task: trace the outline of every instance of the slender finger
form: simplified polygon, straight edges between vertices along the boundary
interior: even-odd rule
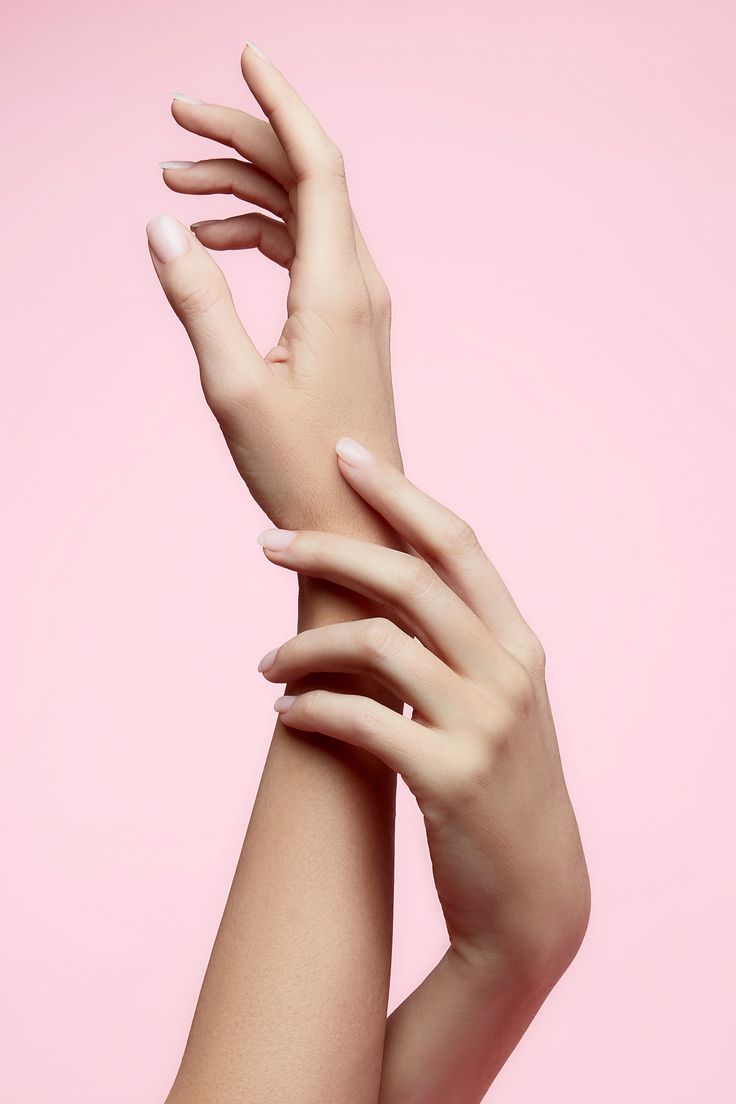
[[[450,510],[417,488],[399,470],[355,441],[344,437],[337,443],[338,463],[342,474],[359,495],[367,502],[425,559],[432,565],[440,577],[468,604],[508,650],[520,660],[535,660],[539,644],[526,623],[501,577],[483,550],[470,526]]]
[[[440,734],[405,717],[371,698],[319,689],[307,691],[299,695],[287,695],[277,700],[275,707],[283,724],[303,731],[317,732],[363,748],[374,754],[390,768],[403,776],[415,794],[431,787],[432,764],[438,760],[440,748],[446,743]]]
[[[246,45],[241,58],[241,68],[246,82],[268,119],[293,171],[298,190],[297,258],[311,268],[318,278],[345,277],[345,266],[348,261],[358,266],[352,214],[341,153],[316,118],[281,72],[250,45]]]
[[[221,220],[205,220],[191,225],[192,230],[203,245],[210,249],[222,250],[256,248],[265,256],[283,267],[290,269],[294,256],[294,243],[284,224],[259,213],[247,213]]]
[[[283,186],[258,167],[234,158],[213,158],[191,163],[183,162],[161,162],[164,181],[171,190],[179,193],[204,195],[215,194],[230,194],[242,200],[255,204],[286,220],[291,213],[288,195]]]
[[[192,233],[170,215],[161,215],[149,222],[146,228],[152,261],[167,298],[186,329],[199,363],[205,395],[213,407],[225,396],[235,393],[242,395],[263,385],[271,378],[270,373],[239,319],[224,275],[213,259]]]
[[[272,682],[291,682],[316,672],[370,673],[397,697],[411,706],[432,724],[448,729],[459,724],[457,701],[463,696],[457,692],[468,685],[434,654],[388,619],[378,617],[358,621],[334,624],[302,631],[263,658],[258,669]]]
[[[261,169],[251,163],[232,158],[214,158],[195,162],[161,162],[164,181],[171,190],[181,194],[230,194],[242,200],[256,204],[283,219],[288,219],[293,213],[286,189]],[[371,256],[354,215],[353,226],[358,256],[374,310],[385,313],[390,305],[388,290]],[[247,240],[241,242],[236,234],[228,235],[220,232],[214,240],[200,238],[209,248],[226,249],[248,248],[256,244],[247,233]],[[278,263],[285,263],[279,258],[284,251],[279,249]],[[290,260],[295,255],[292,246]],[[216,220],[223,226],[225,220]],[[197,222],[192,228],[203,225]]]
[[[370,297],[373,310],[378,317],[390,320],[391,302],[388,288],[375,263],[370,253],[354,213],[353,214],[353,226],[357,252],[359,261]]]
[[[269,122],[255,117],[244,111],[223,105],[188,101],[173,99],[171,109],[176,122],[186,130],[228,146],[266,173],[288,190],[296,184],[294,172],[282,147]]]
[[[459,673],[481,680],[489,677],[489,657],[502,662],[502,654],[509,658],[472,610],[439,577],[426,562],[404,552],[335,534],[302,530],[296,533],[269,529],[258,537],[270,561],[308,576],[324,579],[396,608],[411,629],[427,647]]]
[[[191,132],[229,146],[279,184],[287,194],[297,183],[297,177],[271,125],[241,110],[226,106],[173,99],[172,112],[178,124]],[[390,312],[390,300],[386,286],[372,259],[353,213],[352,218],[354,242],[360,268],[375,312],[381,316]]]

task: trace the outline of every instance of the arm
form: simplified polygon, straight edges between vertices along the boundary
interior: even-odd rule
[[[317,524],[384,543],[395,540],[388,526],[355,495],[325,461],[339,433],[352,426],[399,461],[388,358],[389,305],[387,291],[368,253],[351,210],[340,153],[279,71],[249,47],[242,57],[243,74],[268,120],[232,108],[179,98],[171,106],[176,121],[184,128],[232,147],[247,160],[216,158],[165,171],[165,182],[176,191],[203,194],[227,191],[261,205],[277,217],[251,213],[197,226],[195,235],[167,215],[148,226],[152,261],[170,303],[185,326],[197,356],[205,397],[221,426],[236,465],[260,506],[279,525]],[[310,741],[277,723],[243,850],[204,981],[181,1067],[169,1098],[170,1104],[227,1104],[246,1100],[373,1104],[377,1097],[385,1029],[391,934],[394,776],[368,753],[325,737]],[[257,353],[235,310],[227,285],[205,246],[215,249],[256,247],[289,270],[288,317],[280,337],[264,359]],[[300,585],[299,628],[365,616],[366,602],[331,585],[306,580]],[[347,674],[343,686],[379,695],[390,708],[400,703],[369,677]]]
[[[181,1067],[167,1104],[240,1104],[244,1101],[376,1102],[385,1029],[391,931],[394,775],[371,755],[324,737],[311,741],[277,723],[235,876],[205,977]],[[299,625],[303,629],[340,619],[354,612],[328,592],[313,593],[308,584],[301,587]],[[345,688],[360,692],[360,680],[345,678]],[[303,679],[288,687],[298,693],[310,684]],[[364,679],[362,692],[372,692]]]
[[[364,596],[395,606],[410,632],[380,617],[304,632],[281,646],[264,673],[270,681],[289,680],[307,671],[369,672],[414,708],[411,721],[362,695],[335,694],[322,688],[285,696],[276,704],[286,724],[305,732],[327,732],[375,754],[404,777],[424,815],[434,875],[449,934],[449,949],[430,976],[388,1019],[380,1104],[469,1104],[480,1100],[546,997],[573,958],[586,930],[589,910],[589,882],[576,822],[566,787],[545,684],[543,652],[469,526],[416,488],[396,469],[353,442],[338,443],[341,474],[410,544],[416,555],[326,533],[300,531],[274,542],[266,535],[267,557],[276,564],[347,587]]]

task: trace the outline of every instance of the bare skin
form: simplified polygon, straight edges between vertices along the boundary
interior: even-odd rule
[[[242,158],[217,158],[163,171],[168,187],[193,194],[232,193],[265,209],[185,228],[166,215],[148,224],[152,261],[169,301],[187,329],[199,363],[204,393],[246,485],[279,530],[300,535],[267,556],[299,573],[299,635],[261,663],[266,678],[288,683],[239,863],[202,988],[187,1046],[167,1104],[228,1104],[243,1100],[399,1104],[461,1104],[479,1100],[575,952],[587,924],[589,882],[565,783],[546,692],[542,649],[467,526],[404,480],[396,434],[389,359],[390,300],[351,210],[341,154],[280,72],[249,45],[242,57],[243,75],[267,120],[227,107],[174,99],[173,116],[186,129],[232,147]],[[421,986],[386,1020],[391,932],[394,782],[398,770],[413,790],[425,816],[436,882],[451,939],[448,952]],[[261,358],[241,323],[222,274],[208,249],[255,248],[290,271],[287,320],[273,348]],[[334,442],[346,433],[365,441],[374,452],[343,441],[336,464]],[[414,708],[412,721],[399,716],[403,700]]]
[[[242,57],[243,76],[267,116],[266,121],[228,107],[173,101],[172,112],[182,127],[230,145],[262,170],[232,160],[228,173],[245,173],[270,195],[284,220],[273,224],[274,237],[243,235],[251,214],[223,244],[241,246],[280,242],[290,275],[287,320],[273,348],[261,358],[241,322],[221,271],[198,238],[211,247],[222,230],[200,227],[196,235],[166,215],[147,226],[153,264],[172,307],[183,322],[197,357],[205,398],[219,422],[234,461],[255,499],[277,525],[319,525],[387,544],[397,540],[385,523],[351,491],[330,462],[335,438],[347,430],[361,434],[399,461],[388,352],[390,306],[387,291],[366,249],[351,210],[340,153],[281,73],[247,46]],[[241,856],[169,1104],[235,1104],[236,1100],[375,1103],[380,1082],[390,969],[395,775],[373,756],[327,737],[309,740],[277,723]],[[331,584],[305,580],[299,585],[299,628],[363,616],[375,607]],[[195,170],[165,171],[165,182],[181,191],[230,190],[215,164],[206,187]],[[371,679],[336,675],[334,686],[374,693],[393,709],[401,704]]]
[[[370,674],[414,709],[411,721],[368,697],[319,688],[281,697],[275,705],[286,725],[300,730],[326,732],[375,754],[406,780],[424,816],[434,876],[449,935],[449,949],[434,971],[388,1020],[380,1103],[460,1104],[480,1100],[542,1002],[575,955],[589,920],[589,882],[578,830],[565,782],[545,682],[545,653],[467,524],[415,487],[397,469],[350,440],[338,442],[339,467],[348,483],[407,540],[416,555],[329,533],[268,531],[259,538],[271,562],[339,584],[399,610],[410,632],[381,617],[304,631],[263,658],[260,668],[269,681],[287,681],[315,671]]]

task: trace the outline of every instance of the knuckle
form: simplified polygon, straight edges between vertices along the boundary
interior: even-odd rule
[[[363,328],[371,324],[373,320],[373,308],[367,288],[363,284],[356,287],[346,288],[332,296],[332,304],[333,312],[344,323],[352,327]]]
[[[345,164],[342,152],[335,142],[331,138],[326,138],[324,142],[320,157],[320,162],[323,169],[328,174],[341,180],[345,178]]]
[[[236,431],[242,424],[243,418],[251,407],[255,396],[255,391],[252,381],[239,375],[228,373],[221,373],[208,377],[203,383],[206,401],[224,432]]]
[[[396,626],[388,618],[376,617],[368,620],[363,623],[361,635],[361,643],[364,651],[370,659],[382,660],[393,654],[396,650],[398,631]]]
[[[437,582],[437,577],[433,570],[427,562],[416,557],[407,555],[407,562],[399,573],[398,583],[403,594],[412,600],[423,599],[433,592]]]
[[[461,753],[453,755],[452,761],[448,763],[444,772],[443,799],[448,808],[456,808],[472,801],[485,792],[495,761],[494,749],[487,739],[475,739],[466,741]]]
[[[450,512],[441,533],[440,546],[437,550],[440,554],[448,554],[452,557],[466,556],[479,551],[480,545],[476,533],[468,523],[458,516]]]
[[[220,302],[222,295],[222,288],[219,281],[212,279],[205,279],[180,292],[177,298],[177,310],[181,317],[188,321],[197,321],[208,315],[215,306]]]
[[[546,652],[541,642],[534,632],[530,631],[525,640],[522,646],[522,655],[524,663],[533,679],[540,679],[544,678],[546,667]]]
[[[520,663],[515,663],[506,673],[503,680],[503,695],[514,717],[527,717],[535,707],[536,694],[534,681],[530,674]]]
[[[302,695],[300,701],[302,716],[307,722],[318,722],[320,718],[324,717],[327,706],[328,693],[323,690],[316,689],[308,692]]]

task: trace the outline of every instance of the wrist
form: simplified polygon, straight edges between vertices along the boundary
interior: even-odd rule
[[[380,611],[376,603],[323,580],[299,576],[298,614],[297,631],[379,615],[388,616],[386,611]],[[369,674],[337,673],[317,673],[287,684],[285,694],[300,694],[314,687],[369,697],[401,713],[404,704],[377,679]],[[362,748],[336,740],[328,740],[334,754],[352,761],[361,772],[373,777],[375,785],[382,789],[386,786],[394,788],[396,774],[374,755]]]

